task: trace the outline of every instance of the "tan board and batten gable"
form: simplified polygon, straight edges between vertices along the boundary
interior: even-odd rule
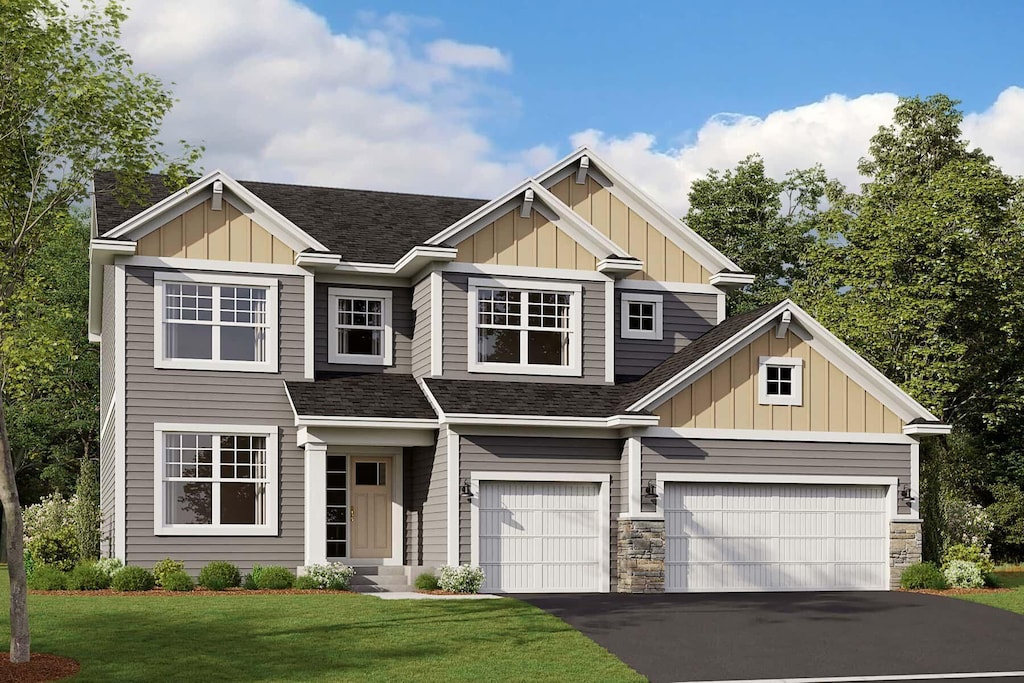
[[[147,234],[138,241],[137,254],[141,256],[169,257],[293,265],[295,254],[292,249],[227,201],[222,202],[222,210],[216,211],[212,209],[212,200],[208,200]]]
[[[532,211],[530,217],[523,219],[518,209],[513,209],[475,232],[457,245],[458,253],[456,261],[466,263],[585,270],[596,270],[597,260],[593,254],[537,211]]]
[[[767,331],[653,410],[661,419],[660,426],[682,428],[749,429],[900,434],[904,425],[901,419],[860,385],[791,331],[782,339],[776,338],[774,331]],[[803,396],[801,406],[780,406],[760,405],[758,397],[758,363],[761,356],[803,358]]]

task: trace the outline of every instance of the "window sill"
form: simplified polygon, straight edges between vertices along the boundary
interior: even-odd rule
[[[664,337],[662,333],[647,331],[637,331],[623,331],[621,335],[621,339],[633,340],[656,341],[663,341]]]
[[[474,373],[550,376],[582,377],[582,372],[578,366],[530,365],[522,365],[498,363],[470,363],[467,372]]]
[[[161,369],[196,370],[265,373],[278,373],[277,363],[271,362],[227,361],[216,361],[192,359],[188,360],[177,360],[159,359],[154,362],[154,368]]]
[[[387,366],[391,365],[390,359],[383,356],[374,356],[351,354],[337,354],[328,357],[328,363],[333,364],[349,364],[360,365]]]
[[[765,406],[778,406],[801,407],[803,405],[801,400],[795,399],[781,398],[783,399],[761,399],[758,404]]]
[[[158,526],[154,528],[154,536],[200,536],[204,537],[217,536],[278,536],[278,530],[276,526],[266,525],[255,526],[249,525],[188,525],[184,526]]]

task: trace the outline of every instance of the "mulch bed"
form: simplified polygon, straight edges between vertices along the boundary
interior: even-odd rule
[[[273,595],[306,594],[354,595],[354,591],[336,591],[321,589],[310,589],[306,590],[294,589],[270,590],[254,590],[239,588],[231,588],[220,591],[214,591],[198,587],[191,591],[169,591],[158,587],[148,591],[114,591],[110,589],[85,591],[61,590],[29,590],[30,595],[88,596],[194,596],[198,595],[211,596],[236,595],[262,595],[269,594]],[[3,679],[0,679],[0,683],[4,683]]]
[[[995,593],[1004,593],[1015,592],[1015,589],[1009,588],[950,588],[941,590],[929,589],[900,589],[906,592],[910,592],[934,595],[959,595],[972,594]]]
[[[9,653],[1,653],[0,658],[0,683],[40,683],[65,679],[78,673],[80,669],[79,663],[73,659],[45,653],[32,653],[29,662],[13,664],[9,662]]]

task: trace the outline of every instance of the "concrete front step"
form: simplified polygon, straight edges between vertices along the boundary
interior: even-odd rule
[[[351,581],[351,589],[356,592],[368,593],[387,592],[402,592],[411,591],[412,587],[409,581],[407,570],[404,566],[366,566],[362,567],[355,567],[355,574]]]

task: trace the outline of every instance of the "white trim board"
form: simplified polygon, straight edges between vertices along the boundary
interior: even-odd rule
[[[114,333],[108,336],[108,342],[115,344],[115,374],[114,399],[118,403],[115,418],[115,474],[114,556],[126,563],[127,537],[126,527],[127,519],[127,507],[126,400],[126,271],[124,266],[115,265],[115,292],[110,295],[115,296]]]
[[[171,270],[178,270],[252,274],[259,275],[282,275],[305,276],[312,274],[309,270],[293,265],[228,261],[173,257],[129,256],[131,257],[120,256],[115,259],[118,264],[129,266],[147,267]]]
[[[676,438],[696,440],[711,440],[772,441],[806,442],[896,444],[905,445],[912,445],[917,442],[902,434],[843,432],[831,432],[737,429],[691,428],[654,427],[638,431],[643,438]]]
[[[460,500],[459,482],[460,470],[460,435],[452,429],[450,425],[444,425],[446,436],[446,455],[447,495],[446,508],[447,564],[451,566],[460,566],[460,537],[459,530]]]
[[[536,267],[528,266],[515,266],[488,264],[477,264],[458,262],[451,262],[439,267],[438,271],[445,272],[462,273],[487,277],[510,277],[552,279],[557,280],[603,282],[618,282],[604,274],[596,271]],[[631,280],[630,283],[641,283],[647,281]]]

